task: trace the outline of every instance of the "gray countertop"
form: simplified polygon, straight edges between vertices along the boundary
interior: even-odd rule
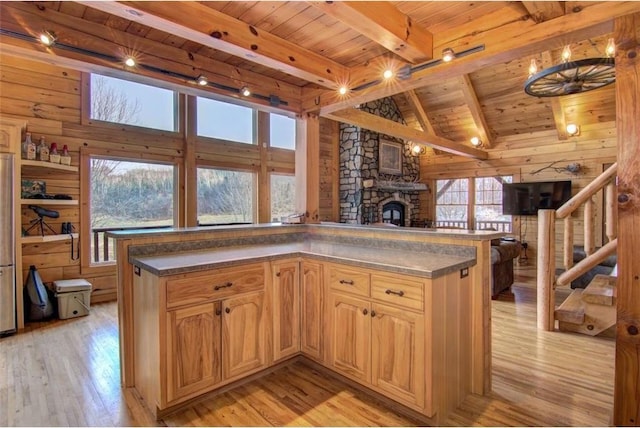
[[[467,255],[457,255],[399,250],[388,250],[310,240],[305,242],[227,247],[180,253],[133,257],[129,258],[131,263],[158,276],[164,276],[202,271],[252,262],[270,261],[290,257],[302,256],[321,260],[338,262],[359,267],[379,269],[392,272],[430,278],[435,278],[457,270],[475,265],[477,258]]]

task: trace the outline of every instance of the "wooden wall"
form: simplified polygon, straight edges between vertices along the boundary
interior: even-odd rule
[[[263,149],[259,147],[204,138],[190,138],[189,151],[184,131],[175,133],[109,124],[94,123],[83,116],[83,102],[83,92],[88,86],[81,72],[23,58],[0,54],[0,115],[27,120],[27,130],[36,142],[43,135],[47,143],[56,142],[59,148],[66,144],[72,157],[71,165],[80,165],[80,151],[130,154],[134,158],[150,158],[161,155],[163,159],[172,159],[183,165],[188,161],[198,165],[250,169],[260,174],[262,161],[267,164],[263,171],[293,173],[295,165],[293,152],[280,149]],[[85,278],[93,284],[92,301],[115,299],[115,265],[105,269],[88,268],[88,261],[71,260],[71,242],[23,244],[23,280],[30,265],[36,265],[43,281],[50,282],[58,279]],[[80,231],[83,220],[80,207],[87,202],[80,193],[80,177],[83,172],[82,166],[79,173],[45,172],[38,167],[23,170],[23,178],[44,179],[47,183],[47,193],[64,193],[81,200],[78,206],[52,208],[60,212],[60,218],[49,222],[57,232],[63,221],[69,221]],[[185,192],[181,190],[179,204],[181,226],[189,215],[185,214],[186,206],[196,207],[185,203]],[[36,216],[25,204],[22,210],[23,226]],[[268,180],[258,180],[258,194],[268,194]],[[268,214],[259,213],[260,218],[269,218]],[[180,123],[190,123],[183,117]],[[88,244],[87,236],[83,245]],[[262,210],[265,204],[259,204]]]
[[[330,221],[335,222],[339,221],[339,123],[330,119],[320,118],[320,213],[320,221]]]
[[[583,127],[579,136],[560,141],[555,130],[505,137],[498,140],[491,149],[487,149],[490,159],[481,161],[448,155],[426,155],[421,157],[421,180],[430,183],[431,189],[435,189],[435,180],[439,179],[504,175],[513,175],[515,182],[572,180],[572,194],[575,194],[608,166],[616,160],[616,129],[614,120]],[[516,265],[522,275],[535,277],[535,267],[537,252],[537,217],[531,216],[514,217],[514,235],[524,242],[528,243],[527,255],[528,259]],[[577,245],[583,243],[583,216],[581,211],[574,217],[574,231]],[[561,267],[562,239],[563,222],[559,221],[556,226],[557,267]],[[603,195],[597,195],[595,200],[596,204],[595,224],[602,224]],[[427,218],[435,218],[434,207],[435,193],[431,192],[423,197],[432,199],[430,203],[424,204],[430,210],[421,214]],[[581,165],[580,173],[574,175],[562,169],[569,164],[575,162]],[[603,237],[602,229],[596,230],[596,245],[601,246]]]

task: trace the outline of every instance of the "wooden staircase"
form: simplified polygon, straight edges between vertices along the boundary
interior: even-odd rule
[[[590,284],[584,289],[575,289],[571,294],[555,311],[555,317],[558,321],[560,331],[576,332],[592,336],[598,336],[615,337],[616,309],[616,278],[608,275],[596,275]]]

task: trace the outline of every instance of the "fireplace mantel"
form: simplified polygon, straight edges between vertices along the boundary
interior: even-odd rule
[[[371,179],[363,181],[363,188],[372,188],[384,190],[401,191],[425,191],[429,190],[429,186],[426,183],[414,182],[394,181],[390,180],[380,180]]]

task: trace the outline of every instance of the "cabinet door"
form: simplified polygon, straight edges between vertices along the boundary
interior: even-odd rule
[[[302,265],[301,308],[301,351],[305,354],[316,360],[321,361],[323,349],[322,344],[323,331],[322,327],[323,317],[323,292],[322,265],[319,263],[304,261]]]
[[[266,364],[266,358],[264,310],[264,292],[259,292],[228,299],[223,302],[222,326],[223,348],[223,379],[229,379],[261,367]]]
[[[384,391],[388,396],[413,407],[424,408],[425,404],[424,332],[424,315],[379,304],[372,304],[372,384]]]
[[[220,302],[203,304],[167,312],[167,365],[168,369],[167,378],[168,382],[167,395],[168,402],[188,395],[192,393],[209,389],[221,381],[221,344]]]
[[[329,338],[330,342],[329,359],[330,364],[338,371],[346,375],[363,381],[370,382],[370,342],[371,326],[370,303],[360,299],[335,293],[330,293],[328,314],[331,327]]]
[[[273,323],[274,360],[278,360],[299,352],[300,348],[300,297],[298,260],[273,263]]]

